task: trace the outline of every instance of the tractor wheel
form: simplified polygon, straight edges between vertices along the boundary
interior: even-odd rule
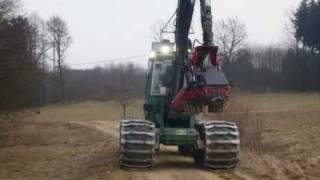
[[[122,120],[120,126],[120,166],[125,169],[134,170],[142,170],[151,169],[153,162],[153,156],[155,149],[155,141],[156,135],[155,130],[155,126],[152,122],[144,120],[134,119],[127,120]]]
[[[197,129],[199,133],[200,139],[205,146],[201,149],[197,149],[194,156],[195,162],[199,165],[203,167],[220,170],[231,169],[236,167],[239,161],[240,145],[239,133],[237,125],[235,123],[223,121],[214,121],[210,122],[204,122],[197,125]]]

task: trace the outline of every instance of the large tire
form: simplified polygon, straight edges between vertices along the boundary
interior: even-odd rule
[[[152,122],[144,120],[136,119],[130,119],[126,120],[122,120],[120,126],[120,167],[125,169],[134,170],[146,170],[151,168],[153,163],[153,156],[155,149],[155,141],[156,135],[155,130],[155,126]]]
[[[239,161],[240,145],[239,133],[237,125],[235,123],[223,121],[214,121],[212,122],[203,122],[197,125],[197,129],[199,132],[200,140],[204,143],[204,148],[197,150],[194,157],[197,164],[203,167],[220,170],[231,169],[236,167]]]

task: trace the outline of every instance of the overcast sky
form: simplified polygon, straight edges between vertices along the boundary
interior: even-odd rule
[[[103,65],[106,63],[95,64],[94,62],[118,58],[148,54],[151,46],[151,25],[160,20],[167,20],[171,16],[175,9],[177,4],[177,0],[23,0],[25,12],[39,14],[42,18],[47,19],[53,15],[58,15],[66,21],[73,39],[73,43],[68,53],[67,63],[75,68],[92,67],[96,65]],[[301,0],[213,0],[214,6],[213,5],[214,19],[216,20],[236,17],[246,25],[248,36],[248,41],[252,43],[265,44],[276,43],[284,39],[284,25],[287,19],[286,15],[289,10],[295,8]],[[148,57],[131,60],[141,65],[146,66]],[[94,63],[90,65],[73,66],[80,63]],[[195,19],[199,18],[198,13]]]

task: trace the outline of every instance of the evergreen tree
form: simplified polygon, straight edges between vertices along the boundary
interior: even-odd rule
[[[319,36],[320,28],[320,2],[315,0],[302,0],[302,1],[296,12],[294,16],[293,22],[295,26],[295,36],[298,41],[302,42],[304,47],[308,47],[313,53],[315,51],[320,52],[320,40]]]

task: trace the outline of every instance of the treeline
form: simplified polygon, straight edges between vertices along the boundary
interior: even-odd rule
[[[306,50],[319,53],[320,51],[320,1],[318,0],[302,0],[302,1],[299,7],[294,14],[292,20],[292,22],[294,26],[295,32],[295,36],[297,41],[297,45],[300,45],[304,51]]]
[[[113,100],[118,101],[124,110],[123,114],[126,115],[126,108],[134,99],[143,97],[145,79],[146,75],[145,69],[130,63],[126,64],[113,64],[103,67],[98,67],[91,69],[86,69],[80,70],[70,68],[65,70],[64,95],[63,102],[78,102],[90,100],[101,101],[108,101]],[[38,105],[42,105],[50,103],[61,102],[59,92],[59,88],[52,79],[56,79],[57,74],[54,71],[47,74],[48,79],[45,82],[45,88],[42,94],[39,94],[37,103],[42,102]]]
[[[245,42],[247,35],[245,29],[245,25],[237,19],[229,19],[226,21],[218,21],[214,29],[215,35],[215,43],[221,48],[220,55],[223,61],[223,69],[228,77],[235,85],[236,89],[255,92],[268,92],[299,91],[320,91],[320,0],[302,0],[299,6],[290,18],[291,28],[287,35],[292,36],[295,42],[287,42],[286,46],[284,44],[265,46],[249,45]]]
[[[20,6],[20,1],[16,0],[0,0],[0,114],[7,113],[13,110],[43,104],[44,101],[42,95],[44,93],[46,84],[50,79],[52,84],[59,87],[59,96],[61,101],[63,94],[65,64],[64,61],[66,52],[71,42],[71,40],[66,23],[58,16],[52,16],[49,20],[44,20],[35,14],[28,16],[19,14]],[[49,76],[49,74],[58,74],[58,76]]]
[[[47,20],[43,20],[38,15],[34,14],[27,16],[19,14],[20,4],[19,0],[0,0],[0,119],[11,112],[21,108],[41,106],[46,104],[59,102],[93,100],[105,101],[113,99],[119,101],[124,109],[134,98],[143,96],[145,74],[145,70],[132,64],[118,64],[86,70],[77,70],[69,67],[65,64],[66,53],[72,42],[72,38],[68,32],[67,24],[58,16],[53,16]]]
[[[229,78],[238,90],[254,92],[286,92],[290,91],[301,92],[305,92],[320,91],[320,54],[307,52],[299,49],[288,49],[275,46],[268,46],[266,47],[248,47],[245,49],[240,49],[237,53],[235,60],[230,65],[230,71]]]
[[[42,71],[39,60],[36,56],[33,26],[30,22],[28,18],[21,16],[16,16],[14,13],[17,7],[16,1],[0,0],[0,73],[0,112],[7,111],[14,109],[31,105],[32,99],[34,95],[34,88],[40,80],[40,75]]]
[[[104,67],[97,67],[93,69],[81,70],[69,69],[67,72],[67,80],[65,88],[66,92],[65,100],[69,101],[88,100],[96,100],[100,101],[117,100],[121,103],[130,103],[124,101],[130,101],[137,97],[143,97],[145,79],[146,77],[145,69],[130,63],[126,64],[121,64],[111,65]]]

